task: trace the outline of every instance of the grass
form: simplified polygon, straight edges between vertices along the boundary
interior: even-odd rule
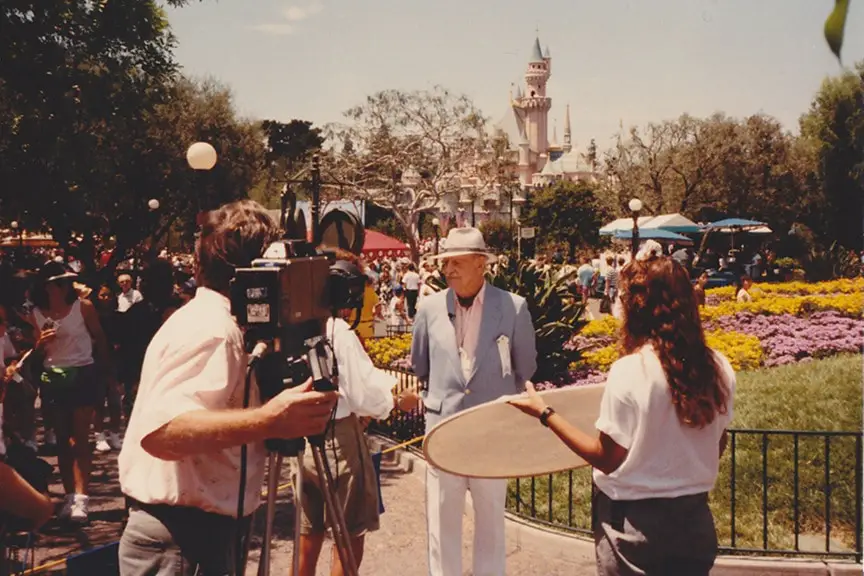
[[[739,429],[791,430],[860,432],[862,428],[862,359],[860,355],[846,355],[811,362],[739,373],[732,428]],[[736,433],[735,438],[735,537],[732,541],[732,494],[731,449],[725,451],[711,502],[721,546],[763,549],[794,549],[796,541],[795,492],[795,439],[792,435]],[[856,485],[855,464],[856,438],[852,435],[831,438],[828,449],[829,475],[826,483],[826,442],[823,436],[798,436],[798,522],[799,546],[801,550],[825,551],[826,536],[830,538],[830,551],[854,550]],[[590,468],[533,478],[534,500],[532,505],[532,479],[511,480],[508,492],[508,509],[540,520],[583,530],[591,529],[590,508],[591,487]],[[829,489],[830,531],[826,528],[826,485]],[[766,455],[767,485],[763,481],[763,441]],[[764,494],[767,498],[766,514],[763,520],[762,506]],[[767,524],[767,542],[763,541],[763,521]]]

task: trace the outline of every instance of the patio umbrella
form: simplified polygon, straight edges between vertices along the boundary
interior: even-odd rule
[[[698,224],[678,213],[673,213],[656,216],[644,224],[640,224],[640,229],[661,229],[677,233],[697,233],[702,231],[702,227]]]
[[[644,229],[640,227],[639,234],[639,239],[651,239],[675,242],[681,244],[692,245],[692,240],[687,237],[667,230],[659,229]],[[632,229],[630,230],[619,230],[614,233],[615,239],[627,240],[632,239]]]
[[[766,223],[752,220],[736,218],[730,218],[707,224],[703,228],[707,230],[729,229],[731,231],[748,231],[758,229],[763,227],[767,228]]]
[[[623,230],[632,230],[633,226],[633,220],[631,216],[626,218],[620,218],[600,228],[599,233],[601,235],[611,236],[615,235],[616,231]],[[638,218],[638,224],[640,229],[654,217],[650,216],[643,216]]]

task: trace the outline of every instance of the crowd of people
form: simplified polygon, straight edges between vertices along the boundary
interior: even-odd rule
[[[138,274],[123,271],[94,281],[74,255],[36,253],[44,261],[33,274],[21,261],[0,264],[7,288],[0,299],[0,358],[2,377],[1,508],[37,526],[53,514],[46,478],[22,465],[20,454],[56,450],[65,497],[57,517],[72,524],[86,523],[93,451],[119,451],[120,484],[129,512],[118,553],[123,576],[163,575],[200,570],[228,574],[240,572],[240,546],[259,503],[265,465],[264,439],[310,436],[329,430],[324,448],[334,455],[340,500],[347,522],[354,563],[361,563],[365,536],[379,527],[377,494],[369,451],[361,441],[367,421],[425,405],[427,429],[463,409],[524,391],[509,404],[536,418],[594,467],[598,574],[616,574],[631,566],[688,567],[688,573],[708,575],[718,548],[706,496],[714,483],[733,410],[735,376],[726,358],[706,346],[695,308],[704,298],[704,276],[691,283],[690,263],[647,243],[631,263],[630,254],[584,254],[573,263],[541,255],[531,263],[568,279],[575,297],[610,300],[623,320],[622,343],[625,353],[611,368],[596,427],[600,434],[590,437],[566,422],[534,392],[530,379],[537,365],[533,323],[524,297],[490,286],[485,272],[503,263],[487,249],[479,229],[453,228],[441,253],[425,253],[419,265],[403,259],[339,256],[366,284],[372,332],[380,319],[391,330],[413,332],[410,362],[421,387],[397,391],[393,376],[374,367],[362,345],[363,334],[347,325],[354,311],[345,309],[327,323],[341,383],[336,392],[314,391],[310,380],[270,398],[243,391],[249,359],[241,330],[230,313],[229,288],[234,268],[247,266],[276,235],[275,225],[259,205],[243,200],[210,213],[198,238],[194,281],[169,256],[153,260]],[[426,475],[429,573],[442,576],[461,573],[461,519],[468,490],[475,508],[474,572],[504,574],[504,481],[461,478],[430,467]],[[321,482],[307,458],[303,500],[299,503],[301,574],[314,575],[326,528]],[[664,528],[641,520],[661,517],[665,526],[692,521],[685,547]],[[503,334],[482,332],[483,317],[492,311]],[[42,447],[37,443],[36,401],[42,406]],[[748,278],[742,280],[736,299],[749,298]],[[646,543],[636,554],[626,546],[633,538]],[[333,554],[334,573],[344,573],[343,559]],[[443,361],[452,350],[458,350],[458,362]],[[623,509],[621,501],[641,503]]]
[[[0,267],[0,363],[4,367],[0,411],[0,454],[22,462],[43,453],[57,455],[60,476],[66,496],[57,516],[60,521],[80,524],[88,521],[89,487],[94,449],[98,452],[119,451],[122,446],[121,427],[131,411],[146,348],[155,332],[194,292],[194,281],[188,269],[184,269],[183,257],[153,259],[138,275],[120,271],[108,277],[103,270],[90,274],[74,254],[55,249],[18,250],[5,254]],[[41,446],[37,434],[37,405],[41,416]]]

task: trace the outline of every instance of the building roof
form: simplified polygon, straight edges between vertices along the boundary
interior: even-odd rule
[[[507,136],[510,146],[513,148],[517,147],[524,137],[524,125],[513,108],[509,107],[500,120],[493,125],[494,131],[499,131]]]
[[[544,59],[543,52],[540,44],[539,37],[537,37],[533,46],[531,58],[531,62],[542,62]]]
[[[574,150],[572,150],[557,159],[546,163],[541,173],[543,175],[564,175],[582,172],[591,172],[590,168],[581,156]]]

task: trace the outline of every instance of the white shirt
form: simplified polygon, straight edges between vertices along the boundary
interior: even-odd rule
[[[413,291],[419,290],[421,280],[420,275],[413,271],[408,271],[403,275],[402,279],[402,283],[405,289]]]
[[[142,294],[134,288],[125,293],[121,292],[117,297],[118,303],[117,311],[122,312],[126,311],[134,304],[143,300]]]
[[[338,370],[338,392],[339,396],[335,418],[342,419],[353,413],[362,417],[372,417],[376,419],[386,419],[394,407],[395,403],[392,391],[398,382],[395,377],[374,366],[356,334],[344,320],[331,318],[327,321],[326,336],[330,339],[337,362]]]
[[[711,424],[702,429],[681,425],[675,410],[664,371],[652,346],[647,345],[638,352],[620,358],[611,366],[595,427],[612,438],[618,444],[630,452],[618,469],[607,475],[595,469],[593,475],[595,484],[612,500],[634,500],[650,498],[670,498],[707,492],[713,489],[719,467],[719,440],[732,419],[735,384],[735,373],[727,359],[715,351],[721,376],[728,389],[727,414],[717,414]]]
[[[229,299],[217,292],[201,287],[191,301],[176,311],[163,325],[151,341],[144,359],[138,393],[129,422],[123,447],[119,456],[119,481],[125,494],[143,503],[188,506],[232,517],[236,516],[238,487],[240,478],[240,447],[186,457],[176,461],[167,461],[153,457],[141,447],[142,439],[177,417],[190,411],[242,409],[247,360],[241,331],[231,315]],[[244,503],[244,514],[252,513],[259,504],[265,465],[266,451],[262,442],[248,445],[246,493]],[[250,396],[250,407],[261,406],[257,386],[253,383]]]
[[[94,362],[92,337],[86,325],[81,308],[81,300],[76,299],[67,315],[63,318],[51,320],[57,330],[55,339],[46,344],[44,366],[54,368],[65,368],[91,366]],[[34,308],[33,312],[36,322],[41,329],[50,321],[39,308]]]

